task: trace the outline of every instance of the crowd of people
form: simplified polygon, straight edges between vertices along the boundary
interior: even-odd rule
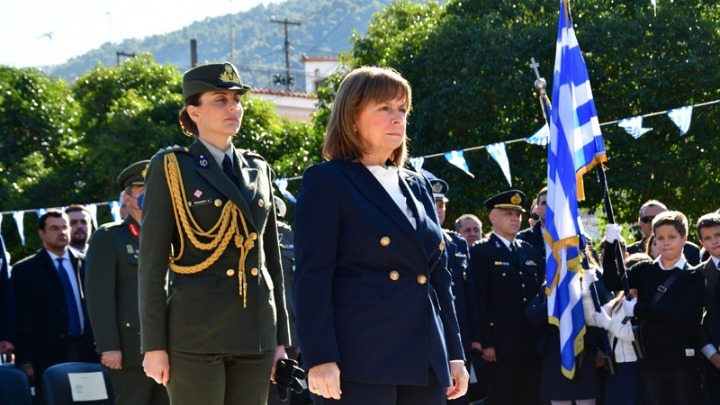
[[[470,212],[455,219],[454,230],[443,229],[450,186],[429,172],[407,170],[406,118],[413,106],[410,83],[392,69],[365,67],[350,71],[337,90],[323,147],[325,162],[306,169],[295,210],[294,230],[281,220],[287,208],[273,193],[271,168],[261,156],[232,145],[243,116],[242,95],[251,89],[241,83],[236,68],[228,62],[193,68],[182,77],[184,106],[178,117],[184,132],[195,139],[189,147],[173,146],[127,167],[117,177],[125,219],[93,229],[90,214],[82,205],[47,212],[38,219],[37,233],[43,248],[11,266],[3,245],[0,260],[0,353],[26,373],[40,399],[42,372],[56,364],[74,361],[101,363],[109,372],[117,404],[278,404],[288,400],[295,404],[467,404],[483,399],[489,404],[617,405],[720,404],[720,292],[716,287],[720,262],[720,213],[710,212],[691,225],[683,214],[653,199],[640,206],[637,224],[643,239],[626,247],[619,225],[609,224],[598,253],[589,241],[583,245],[584,271],[579,275],[586,327],[572,379],[561,372],[559,328],[549,322],[545,290],[547,187],[538,191],[531,202],[520,189],[485,197],[489,226]],[[695,235],[701,246],[688,241]]]

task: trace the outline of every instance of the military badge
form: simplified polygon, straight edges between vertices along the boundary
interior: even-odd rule
[[[207,159],[204,155],[202,155],[202,154],[198,156],[198,162],[201,167],[206,168],[208,168],[207,167],[209,163]]]
[[[195,190],[196,191],[192,194],[197,198],[200,198],[202,196],[203,192],[199,190]]]
[[[522,197],[517,193],[515,193],[511,198],[510,200],[512,204],[519,205],[522,201]]]
[[[234,69],[232,65],[227,62],[224,67],[224,71],[219,77],[220,82],[232,83],[239,83],[240,79],[237,73]]]

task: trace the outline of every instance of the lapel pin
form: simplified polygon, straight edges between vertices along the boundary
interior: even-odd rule
[[[203,192],[198,189],[196,189],[193,194],[196,198],[200,198],[202,196]]]

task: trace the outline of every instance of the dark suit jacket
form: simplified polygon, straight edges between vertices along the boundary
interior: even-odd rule
[[[543,235],[543,230],[541,222],[537,221],[533,226],[522,231],[517,234],[516,238],[526,242],[533,246],[537,253],[539,257],[545,261],[546,252],[545,241]]]
[[[13,266],[12,281],[17,304],[19,327],[19,336],[16,346],[17,364],[32,362],[38,379],[47,367],[66,361],[68,317],[62,284],[56,268],[46,249],[40,249],[37,253],[22,260]],[[84,332],[82,338],[84,361],[95,361],[97,357],[94,350],[91,326],[87,316],[86,303],[83,292],[84,269],[82,256],[69,250],[70,259],[81,294],[81,301],[84,319]]]
[[[451,275],[446,266],[445,244],[437,218],[429,182],[417,174],[401,169],[399,183],[417,222],[417,230],[369,170],[362,163],[334,160],[310,167],[305,172],[295,211],[296,255],[295,287],[297,327],[304,363],[307,368],[329,362],[338,362],[342,379],[364,383],[426,385],[431,366],[442,386],[450,386],[449,359],[463,360],[463,352],[451,291]]]
[[[147,172],[140,241],[139,270],[139,292],[142,351],[171,349],[194,353],[255,353],[274,350],[277,345],[289,345],[290,341],[279,246],[270,170],[269,166],[259,155],[246,151],[240,154],[235,151],[235,174],[240,180],[239,185],[233,184],[200,141],[196,141],[189,148],[177,147],[162,151],[153,157]],[[167,300],[165,288],[171,250],[177,255],[183,245],[185,254],[175,263],[182,266],[198,265],[208,259],[213,252],[196,248],[184,233],[181,239],[168,186],[164,158],[167,153],[175,153],[181,173],[185,196],[192,216],[202,230],[208,231],[219,221],[225,203],[232,201],[239,207],[249,229],[247,237],[254,239],[254,247],[248,251],[245,266],[247,281],[247,308],[239,292],[240,250],[233,240],[222,255],[206,269],[194,274],[177,274],[170,271],[170,290]],[[242,171],[237,167],[243,161]]]
[[[452,274],[452,287],[456,312],[466,359],[471,360],[471,342],[480,342],[480,327],[478,314],[475,281],[469,266],[469,255],[467,243],[464,238],[454,231],[443,230],[448,254],[448,267]]]
[[[471,267],[475,280],[479,305],[481,340],[482,347],[494,347],[498,361],[536,357],[536,334],[525,316],[525,309],[535,295],[545,276],[545,264],[532,246],[525,242],[517,239],[513,242],[518,250],[515,256],[493,232],[490,237],[473,246],[470,250]]]
[[[141,366],[142,358],[140,351],[140,332],[138,306],[138,257],[139,239],[130,232],[129,226],[133,225],[139,229],[139,224],[129,215],[124,221],[105,224],[92,234],[86,257],[86,290],[88,311],[96,340],[96,345],[99,352],[118,350],[122,351],[122,365],[123,369]]]

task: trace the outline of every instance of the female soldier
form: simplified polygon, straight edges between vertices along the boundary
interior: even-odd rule
[[[309,369],[309,387],[317,403],[368,404],[440,404],[463,395],[467,388],[468,376],[463,364],[463,354],[450,285],[452,277],[446,267],[445,246],[435,210],[431,187],[426,178],[402,168],[406,158],[406,118],[411,108],[410,84],[395,71],[373,67],[363,67],[350,72],[340,85],[331,113],[323,149],[327,162],[310,167],[305,173],[295,212],[296,238],[296,265],[295,286],[297,330],[305,366]]]
[[[230,63],[201,66],[186,72],[183,78],[183,95],[186,105],[179,114],[184,132],[197,138],[190,147],[174,147],[161,151],[152,158],[147,174],[140,245],[139,286],[142,349],[145,354],[143,365],[148,376],[167,386],[172,404],[266,404],[269,380],[276,360],[286,355],[283,346],[290,343],[277,231],[269,166],[258,154],[233,148],[232,138],[239,130],[243,114],[241,98],[250,88],[241,83],[236,68]],[[169,296],[167,300],[164,292],[166,272],[170,268]]]

